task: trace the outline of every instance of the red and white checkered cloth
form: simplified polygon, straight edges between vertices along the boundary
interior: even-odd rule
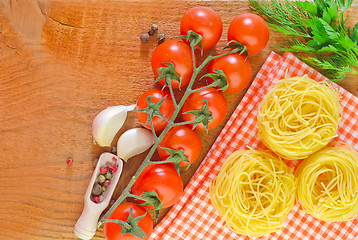
[[[242,100],[234,112],[209,152],[198,170],[186,188],[180,200],[156,227],[150,239],[154,240],[199,239],[209,240],[214,239],[249,239],[249,237],[236,234],[220,224],[220,217],[210,202],[209,193],[209,185],[218,173],[224,160],[233,152],[238,149],[243,149],[249,146],[255,149],[265,148],[257,135],[256,119],[259,104],[271,86],[278,80],[284,78],[287,70],[287,77],[300,76],[306,74],[310,77],[317,80],[325,80],[324,76],[302,62],[291,53],[286,53],[282,57],[272,52],[259,72]],[[352,221],[331,223],[320,221],[307,214],[296,204],[288,216],[280,232],[272,233],[268,238],[283,240],[305,239],[326,240],[330,239],[341,240],[351,240],[358,236],[358,217]],[[334,83],[334,87],[338,88],[341,95],[341,103],[343,110],[343,118],[338,131],[338,140],[348,143],[358,150],[358,98]],[[295,168],[298,161],[289,161],[288,165]]]

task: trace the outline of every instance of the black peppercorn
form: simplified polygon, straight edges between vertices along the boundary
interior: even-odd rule
[[[158,26],[156,24],[152,24],[151,27],[151,31],[152,29],[155,33],[158,29]]]
[[[95,183],[93,187],[92,193],[95,195],[98,195],[102,193],[102,186],[97,183]]]
[[[165,34],[158,34],[157,38],[158,40],[158,44],[160,44],[164,42],[165,40]]]
[[[148,32],[148,33],[150,36],[154,34],[156,32],[152,29],[151,28]]]
[[[145,33],[141,35],[140,38],[141,42],[148,42],[149,40],[149,34],[147,33]]]

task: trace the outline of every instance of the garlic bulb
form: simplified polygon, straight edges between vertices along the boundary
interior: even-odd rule
[[[154,137],[151,131],[148,130],[143,128],[133,128],[123,133],[118,140],[117,145],[117,156],[127,162],[129,160],[128,159],[145,151],[153,145],[155,141]]]
[[[127,112],[135,109],[135,105],[125,106],[120,105],[120,106],[109,107],[98,114],[94,120],[92,126],[92,131],[93,137],[95,141],[98,145],[103,147],[107,147],[111,146],[111,144],[115,136],[123,125],[125,121],[127,116]]]

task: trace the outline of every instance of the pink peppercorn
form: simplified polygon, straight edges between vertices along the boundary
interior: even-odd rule
[[[104,166],[100,168],[101,175],[102,174],[106,174],[108,170],[108,168]]]
[[[73,163],[73,159],[71,158],[67,158],[66,163],[68,165],[72,165]]]
[[[99,203],[100,200],[99,196],[93,196],[93,200],[95,203]]]
[[[108,187],[110,185],[111,181],[107,179],[103,184],[103,186]]]
[[[117,170],[117,166],[109,166],[109,172],[111,173],[115,173]]]

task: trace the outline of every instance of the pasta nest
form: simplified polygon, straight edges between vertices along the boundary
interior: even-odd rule
[[[289,160],[303,159],[326,146],[336,135],[341,116],[341,107],[339,101],[339,94],[331,85],[325,82],[318,82],[306,76],[300,77],[295,77],[281,80],[269,91],[260,104],[257,118],[258,130],[258,134],[265,145],[278,155]]]
[[[303,209],[317,219],[329,222],[353,220],[358,213],[358,153],[350,146],[345,145],[336,147],[327,147],[317,152],[302,162],[297,169],[295,174],[297,177],[297,194]]]
[[[268,151],[249,149],[251,150],[239,150],[233,153],[226,159],[217,177],[210,186],[210,197],[212,204],[222,218],[220,222],[231,230],[239,234],[255,237],[263,236],[268,233],[279,231],[288,214],[291,210],[294,204],[295,198],[295,182],[293,173],[281,159]]]

